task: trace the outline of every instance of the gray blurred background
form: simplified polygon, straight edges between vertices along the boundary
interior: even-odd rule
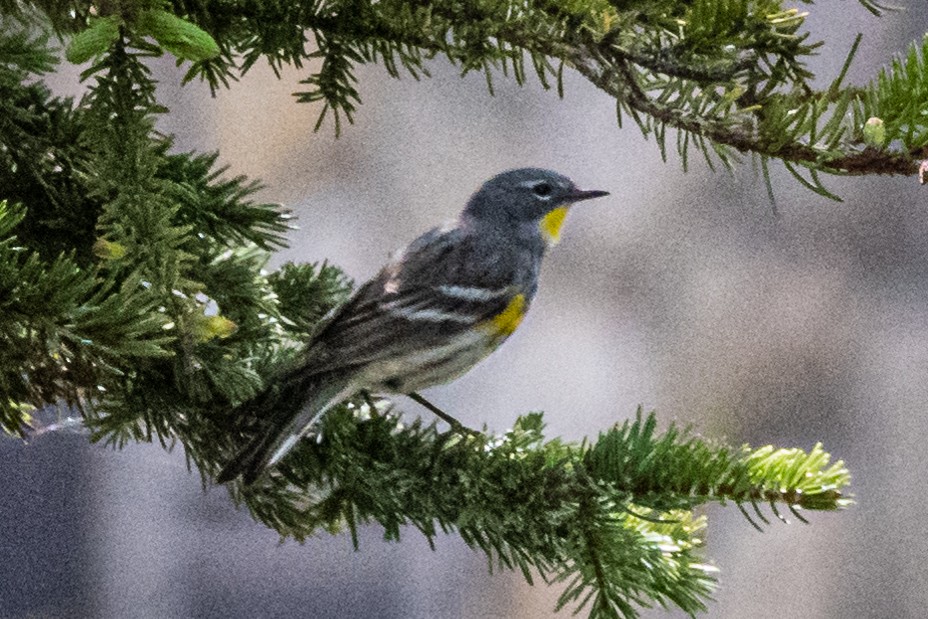
[[[318,107],[296,105],[290,96],[302,74],[289,72],[278,82],[268,70],[257,70],[214,100],[202,84],[179,88],[181,74],[168,59],[156,65],[160,99],[173,110],[159,128],[176,135],[178,150],[218,150],[233,172],[265,180],[264,199],[293,207],[301,227],[274,262],[331,260],[360,280],[373,274],[386,256],[425,229],[454,215],[481,181],[503,169],[528,165],[551,167],[571,176],[583,187],[612,190],[613,194],[573,210],[561,244],[547,259],[540,293],[522,329],[495,355],[453,385],[431,389],[426,395],[468,424],[504,431],[521,412],[545,410],[550,435],[579,440],[632,415],[639,404],[719,440],[809,448],[818,441],[852,468],[857,505],[840,514],[811,514],[811,526],[776,524],[760,535],[731,507],[710,507],[706,554],[722,571],[710,617],[924,617],[928,611],[928,456],[928,191],[911,178],[828,178],[828,186],[847,200],[839,205],[806,191],[774,164],[777,217],[749,160],[732,174],[710,172],[695,156],[686,175],[675,156],[666,164],[633,126],[617,130],[613,101],[568,71],[564,101],[533,83],[520,89],[501,77],[491,98],[480,75],[459,79],[456,69],[435,61],[431,81],[392,80],[376,65],[358,70],[364,105],[338,141],[330,123],[313,135]],[[156,445],[135,445],[114,452],[73,434],[50,434],[28,445],[0,439],[0,617],[343,617],[426,618],[551,616],[558,591],[509,573],[488,574],[486,560],[453,536],[439,538],[435,552],[411,529],[400,544],[383,542],[378,526],[362,529],[359,553],[346,535],[284,543],[232,504],[224,488],[202,489],[198,475],[187,472],[181,450],[169,453]],[[825,83],[835,77],[857,31],[866,33],[850,79],[859,84],[928,28],[925,2],[907,2],[909,10],[877,21],[855,2],[834,0],[813,5],[808,27],[828,44],[811,64]],[[59,94],[80,93],[76,69],[65,67],[51,81]],[[412,414],[429,415],[408,401],[401,404]],[[654,609],[646,617],[681,615]]]

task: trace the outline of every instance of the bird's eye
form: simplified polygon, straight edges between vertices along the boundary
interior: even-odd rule
[[[532,187],[532,190],[535,195],[541,197],[546,197],[550,196],[553,190],[551,186],[545,182],[540,182]]]

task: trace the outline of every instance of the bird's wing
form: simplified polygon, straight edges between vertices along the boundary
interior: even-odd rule
[[[476,239],[458,228],[448,230],[436,229],[417,239],[406,250],[385,266],[377,276],[363,285],[351,299],[337,311],[318,333],[310,347],[321,371],[366,364],[417,348],[440,344],[502,313],[519,290],[514,285],[511,270]]]

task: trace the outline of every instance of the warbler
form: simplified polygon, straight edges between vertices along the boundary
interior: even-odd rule
[[[509,170],[490,179],[470,198],[457,220],[426,232],[394,256],[375,277],[358,288],[354,294],[324,320],[294,366],[272,381],[262,393],[240,406],[241,413],[267,416],[267,426],[221,470],[216,480],[221,484],[241,476],[248,485],[267,470],[277,464],[328,409],[360,391],[407,394],[456,379],[492,352],[518,328],[536,293],[541,263],[547,248],[557,242],[568,209],[574,203],[608,195],[607,191],[578,189],[570,179],[553,171],[535,168]],[[284,401],[303,402],[297,411],[275,404]]]

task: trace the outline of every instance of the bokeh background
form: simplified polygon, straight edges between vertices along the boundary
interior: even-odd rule
[[[775,164],[776,214],[749,159],[732,173],[713,173],[695,156],[686,175],[673,154],[667,164],[635,127],[616,128],[614,101],[568,71],[564,100],[532,83],[520,88],[500,76],[492,98],[480,74],[460,78],[456,69],[436,60],[430,81],[392,80],[376,65],[358,70],[364,105],[338,140],[331,124],[313,134],[318,108],[293,103],[299,72],[287,72],[280,81],[260,68],[214,99],[202,84],[179,87],[181,72],[167,59],[155,64],[160,100],[173,110],[158,127],[175,135],[178,150],[219,150],[231,173],[260,178],[268,185],[261,198],[291,206],[301,227],[274,262],[331,260],[360,280],[373,274],[386,256],[425,229],[454,216],[481,181],[502,169],[531,165],[556,168],[587,188],[611,189],[613,194],[573,210],[562,243],[547,259],[540,294],[521,330],[496,354],[455,384],[430,390],[426,395],[469,425],[505,430],[521,412],[545,410],[549,434],[577,440],[633,415],[638,404],[723,441],[809,448],[819,440],[852,468],[857,504],[843,513],[811,515],[811,526],[773,524],[761,535],[732,507],[710,507],[706,554],[721,570],[721,584],[708,617],[924,617],[928,606],[928,193],[911,178],[831,178],[827,184],[846,201],[834,204],[800,187]],[[346,536],[320,536],[301,545],[280,540],[231,503],[224,488],[202,488],[198,475],[187,471],[182,451],[137,444],[115,452],[76,434],[52,433],[29,444],[0,439],[0,617],[261,617],[426,618],[551,616],[558,591],[507,572],[488,574],[486,559],[453,536],[439,538],[435,552],[411,529],[400,544],[383,542],[378,526],[364,528],[358,553]],[[810,64],[825,84],[836,75],[857,31],[866,34],[849,79],[860,84],[928,28],[925,2],[906,2],[908,11],[877,20],[852,0],[830,0],[809,7],[808,29],[829,43]],[[80,94],[77,68],[64,67],[49,81],[60,94]],[[681,616],[658,609],[644,612],[645,617]],[[429,415],[410,402],[400,402],[412,414]]]

